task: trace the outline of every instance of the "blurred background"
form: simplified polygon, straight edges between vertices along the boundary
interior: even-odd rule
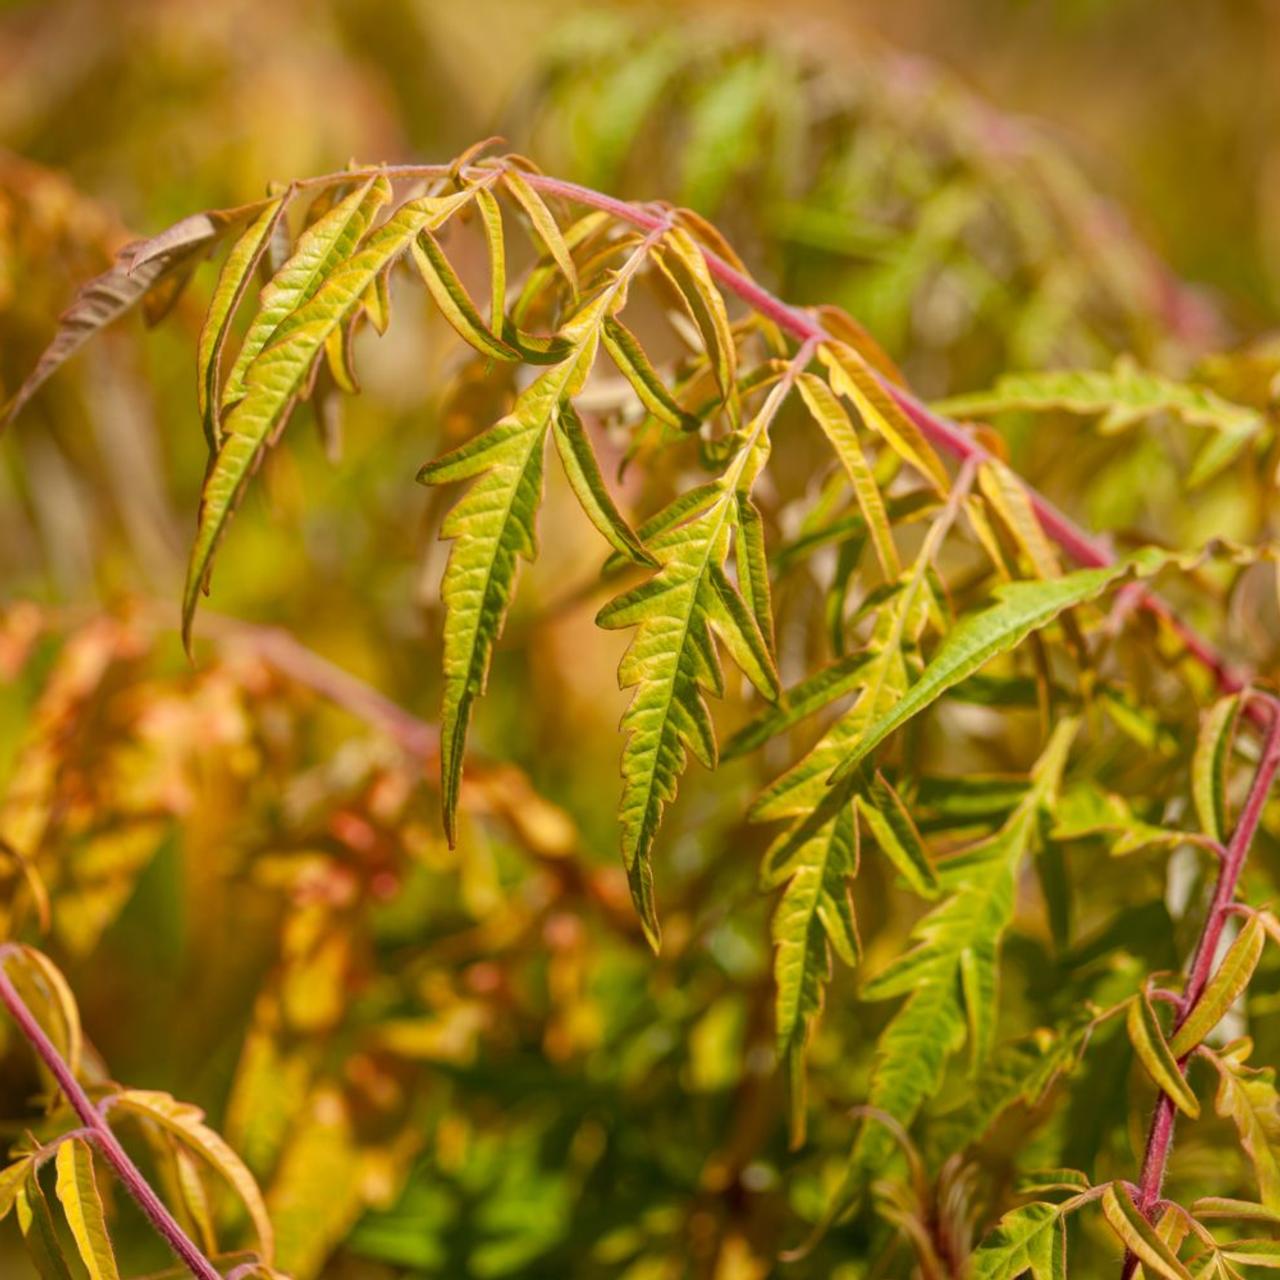
[[[162,327],[128,319],[57,374],[0,444],[0,737],[1,833],[39,831],[58,921],[48,947],[70,976],[105,1072],[203,1104],[268,1187],[286,1267],[298,1277],[491,1276],[764,1277],[837,1176],[867,1065],[862,1043],[883,1012],[859,1008],[843,973],[813,1059],[822,1116],[804,1153],[788,1155],[770,1045],[768,907],[753,881],[764,837],[739,822],[762,766],[727,765],[714,788],[691,772],[658,855],[668,944],[657,961],[642,947],[615,863],[619,636],[593,629],[599,556],[566,502],[546,504],[541,561],[527,575],[475,733],[478,761],[459,852],[442,845],[429,754],[437,691],[441,497],[414,484],[413,474],[489,402],[451,332],[407,289],[390,333],[360,346],[363,394],[347,404],[341,462],[301,413],[226,540],[195,668],[185,665],[175,635],[177,592],[206,456],[194,403],[194,341],[213,276],[206,266]],[[493,132],[551,172],[632,198],[686,203],[717,222],[759,278],[794,302],[840,304],[872,330],[927,398],[976,391],[1011,369],[1108,368],[1121,355],[1173,377],[1194,373],[1263,408],[1272,405],[1280,308],[1280,7],[1268,0],[909,0],[580,5],[519,0],[0,0],[0,402],[19,386],[76,287],[125,243],[197,210],[254,200],[273,182],[376,160],[444,160]],[[1051,425],[1010,438],[1018,466],[1096,528],[1178,542],[1273,532],[1269,490],[1227,471],[1188,509],[1179,504],[1178,451]],[[0,1064],[0,1125],[14,1138],[30,1123],[31,1065],[15,1051]],[[856,1223],[786,1274],[867,1276]],[[1273,662],[1276,629],[1246,595],[1224,642]],[[1102,1168],[1131,1160],[1096,1126],[1077,1130],[1069,1163]],[[403,715],[356,695],[334,710],[329,662],[393,700]],[[871,872],[861,891],[884,906],[866,941],[902,936],[890,889]],[[1115,874],[1117,899],[1160,900],[1161,881],[1129,865]],[[165,1266],[143,1228],[133,1224],[134,1272]],[[1149,945],[1163,966],[1177,962],[1171,926]]]

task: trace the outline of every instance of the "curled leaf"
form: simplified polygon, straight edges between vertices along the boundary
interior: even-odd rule
[[[1146,992],[1142,990],[1130,1003],[1127,1018],[1127,1028],[1130,1040],[1144,1067],[1156,1085],[1167,1094],[1182,1112],[1192,1118],[1198,1118],[1200,1110],[1198,1101],[1190,1088],[1166,1039]]]
[[[1120,1184],[1113,1183],[1104,1190],[1101,1201],[1104,1217],[1121,1243],[1154,1275],[1167,1280],[1192,1280],[1191,1274],[1136,1206],[1127,1188]]]

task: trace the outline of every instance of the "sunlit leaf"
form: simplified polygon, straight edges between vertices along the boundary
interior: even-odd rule
[[[1127,1027],[1130,1040],[1149,1076],[1174,1102],[1183,1113],[1194,1119],[1200,1115],[1199,1103],[1182,1073],[1145,992],[1140,992],[1130,1004],[1127,1019]]]
[[[805,373],[797,380],[798,389],[815,420],[826,434],[849,477],[858,504],[871,535],[878,559],[887,579],[895,578],[902,571],[882,496],[871,469],[862,452],[852,423],[829,386],[817,376]]]
[[[885,854],[916,892],[926,897],[934,897],[938,890],[938,880],[911,815],[900,797],[881,773],[877,773],[867,788],[860,790],[857,799],[858,810],[881,851]]]
[[[1227,771],[1240,703],[1239,695],[1231,695],[1218,701],[1204,717],[1197,740],[1192,763],[1192,791],[1201,828],[1210,837],[1220,842],[1226,839],[1228,824],[1226,792]]]
[[[575,297],[579,290],[577,273],[569,247],[557,221],[538,192],[518,169],[508,168],[503,172],[502,183],[523,209],[538,236],[556,263]]]
[[[975,1280],[1018,1280],[1028,1274],[1032,1280],[1066,1280],[1066,1227],[1057,1206],[1044,1203],[1032,1203],[1006,1213],[981,1242],[971,1259],[971,1273]]]
[[[861,949],[848,884],[858,867],[857,828],[849,801],[836,799],[776,842],[766,859],[765,884],[787,884],[773,916],[772,935],[775,948],[775,1026],[780,1054],[788,1067],[792,1144],[801,1145],[805,1131],[804,1043],[823,1004],[823,989],[831,974],[831,951],[847,965],[854,964]]]
[[[428,230],[422,230],[412,243],[412,254],[420,273],[441,313],[462,338],[483,355],[506,361],[519,361],[520,353],[496,336],[485,323],[438,243]]]
[[[72,1280],[73,1274],[65,1258],[48,1202],[34,1170],[18,1190],[15,1202],[16,1216],[27,1252],[42,1280]]]
[[[870,1104],[906,1125],[939,1086],[948,1059],[968,1038],[975,1063],[986,1057],[994,1034],[1000,944],[1012,917],[1017,874],[1025,857],[1036,847],[1042,810],[1051,808],[1078,724],[1066,719],[1056,729],[1032,773],[1032,786],[1001,829],[951,862],[938,878],[949,895],[911,931],[915,946],[863,984],[862,996],[869,1001],[907,996],[878,1041],[869,1095]],[[845,1185],[853,1192],[890,1154],[882,1129],[865,1124],[856,1143]]]
[[[1158,554],[1140,559],[1134,558],[1103,568],[1081,570],[1047,582],[1013,582],[996,588],[997,603],[978,613],[965,617],[950,631],[922,675],[890,710],[869,727],[832,775],[835,780],[849,775],[887,736],[959,682],[978,670],[993,658],[1012,649],[1033,632],[1049,624],[1066,609],[1094,599],[1136,569],[1150,572],[1161,562]]]
[[[149,1090],[124,1090],[112,1096],[112,1112],[136,1116],[159,1126],[208,1163],[236,1192],[250,1215],[262,1257],[269,1263],[272,1257],[274,1235],[272,1224],[256,1182],[242,1161],[221,1136],[204,1123],[204,1114],[199,1108],[176,1100],[166,1093]]]
[[[228,409],[248,393],[246,377],[251,365],[276,336],[282,323],[315,295],[334,268],[351,256],[378,210],[391,198],[391,187],[384,177],[368,178],[304,230],[285,263],[261,291],[258,306],[236,356],[222,392],[222,409]]]
[[[223,346],[236,312],[247,290],[254,273],[280,223],[288,205],[288,196],[281,196],[270,202],[231,247],[223,264],[213,292],[197,344],[197,405],[210,449],[215,450],[220,443],[221,365]]]
[[[567,477],[584,510],[597,529],[616,551],[639,564],[656,568],[656,562],[640,543],[636,535],[618,510],[602,476],[584,425],[568,399],[561,402],[553,416],[553,436]]]
[[[203,488],[196,541],[190,556],[183,605],[183,630],[187,644],[200,591],[207,581],[218,542],[265,448],[283,425],[329,335],[345,321],[379,273],[406,250],[420,231],[438,226],[472,197],[467,191],[448,198],[422,197],[405,203],[365,241],[364,246],[336,267],[310,296],[311,278],[289,290],[296,309],[287,313],[262,336],[263,347],[243,372],[242,393],[230,376],[224,398],[239,395],[224,421],[223,441]],[[264,308],[262,330],[267,328]],[[246,345],[256,331],[252,327]],[[273,315],[277,304],[269,303]]]
[[[1170,1048],[1176,1058],[1181,1058],[1202,1042],[1218,1024],[1247,986],[1261,956],[1265,942],[1265,930],[1256,916],[1250,916],[1188,1016],[1176,1030],[1170,1042]]]
[[[687,232],[677,227],[667,232],[662,241],[662,251],[657,260],[670,277],[683,300],[702,338],[721,397],[728,406],[731,418],[737,419],[737,347],[730,326],[725,301],[709,272],[704,256]]]
[[[1192,1280],[1189,1272],[1138,1209],[1127,1188],[1113,1183],[1103,1193],[1101,1203],[1105,1219],[1123,1245],[1134,1254],[1151,1273],[1166,1280]]]
[[[59,1145],[56,1158],[56,1190],[79,1254],[91,1280],[118,1280],[119,1275],[113,1249],[108,1235],[102,1201],[95,1180],[91,1147],[82,1138],[67,1138]]]
[[[668,390],[634,335],[616,317],[607,317],[601,335],[603,343],[618,369],[631,385],[645,408],[661,421],[676,429],[684,431],[696,430],[700,424],[697,418],[683,409]]]
[[[1036,576],[1043,578],[1057,577],[1061,571],[1057,555],[1034,513],[1024,487],[1009,469],[997,460],[983,463],[978,472],[978,481],[984,495],[1027,558]]]
[[[0,1170],[0,1220],[4,1219],[13,1208],[24,1184],[32,1173],[32,1158],[27,1156],[19,1159],[14,1163]]]
[[[916,425],[886,390],[870,366],[851,348],[840,342],[828,342],[820,347],[819,354],[828,371],[833,389],[853,403],[866,426],[881,436],[890,447],[940,492],[945,494],[949,485],[946,471],[936,453]]]
[[[1253,1165],[1263,1206],[1270,1211],[1280,1214],[1280,1096],[1277,1092],[1274,1068],[1251,1068],[1246,1062],[1252,1047],[1248,1041],[1242,1041],[1212,1059],[1219,1072],[1220,1082],[1215,1101],[1217,1114],[1234,1122],[1242,1145]]]
[[[971,418],[1012,411],[1062,411],[1101,418],[1103,431],[1118,432],[1156,413],[1174,414],[1189,424],[1233,435],[1240,430],[1256,431],[1260,423],[1255,412],[1225,400],[1207,389],[1174,381],[1140,369],[1129,363],[1108,371],[1086,370],[1031,372],[1004,375],[992,390],[955,397],[935,407],[952,417]]]

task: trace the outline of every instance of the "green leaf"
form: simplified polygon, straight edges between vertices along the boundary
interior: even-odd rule
[[[1056,578],[1061,572],[1058,557],[1033,510],[1024,485],[1005,465],[997,460],[983,462],[978,471],[978,480],[982,493],[1023,552],[1035,575],[1041,578]]]
[[[805,1128],[803,1049],[823,1004],[823,990],[831,975],[831,951],[852,967],[861,949],[848,885],[859,864],[857,826],[849,797],[832,796],[815,812],[776,841],[765,858],[764,886],[787,883],[774,914],[771,931],[775,952],[775,1026],[780,1056],[789,1067],[792,1146],[803,1144]]]
[[[1248,1040],[1237,1042],[1222,1053],[1212,1055],[1211,1060],[1221,1076],[1215,1100],[1215,1109],[1218,1115],[1234,1123],[1242,1145],[1254,1168],[1261,1200],[1267,1210],[1280,1214],[1280,1159],[1276,1156],[1280,1143],[1280,1096],[1277,1092],[1274,1068],[1251,1068],[1246,1062],[1253,1047]]]
[[[746,754],[825,707],[860,688],[865,683],[866,669],[876,656],[860,652],[848,656],[799,682],[781,696],[777,704],[768,708],[727,740],[721,749],[721,759],[728,760]]]
[[[1140,991],[1130,1003],[1127,1018],[1128,1035],[1138,1056],[1151,1079],[1173,1101],[1180,1111],[1193,1119],[1199,1116],[1199,1103],[1180,1069],[1145,991]]]
[[[827,368],[833,390],[851,401],[867,427],[881,436],[889,447],[932,484],[939,493],[946,493],[949,487],[947,473],[937,454],[915,423],[885,388],[873,370],[854,349],[841,342],[823,342],[818,355]]]
[[[187,1150],[175,1143],[168,1143],[181,1202],[195,1227],[204,1252],[210,1256],[216,1256],[220,1251],[218,1246],[213,1207],[196,1158]]]
[[[520,557],[532,561],[537,551],[535,521],[542,494],[544,443],[571,376],[573,360],[545,372],[520,395],[509,414],[479,436],[422,467],[418,479],[430,485],[472,479],[476,481],[445,518],[440,537],[454,540],[442,586],[446,615],[444,635],[444,696],[441,739],[442,802],[446,832],[451,845],[456,838],[456,817],[467,731],[475,701],[484,694],[494,644],[502,630]]]
[[[951,894],[911,930],[916,946],[863,985],[862,997],[871,1001],[907,995],[907,1002],[896,1012],[878,1041],[868,1100],[871,1106],[909,1126],[922,1104],[939,1090],[948,1060],[968,1036],[975,1065],[986,1057],[994,1034],[1000,943],[1013,915],[1018,870],[1038,838],[1042,813],[1052,808],[1077,723],[1067,718],[1056,729],[1032,772],[1032,785],[1000,831],[938,868],[939,884]],[[856,1142],[842,1195],[856,1194],[870,1174],[877,1172],[892,1153],[881,1127],[864,1124]]]
[[[1187,476],[1186,484],[1189,490],[1197,489],[1222,472],[1243,452],[1248,445],[1259,438],[1262,419],[1255,419],[1249,422],[1243,421],[1233,427],[1227,427],[1210,435],[1197,452]]]
[[[1137,569],[1151,573],[1160,561],[1158,553],[1139,560],[1133,558],[1102,568],[1080,570],[1051,581],[1006,583],[995,590],[997,603],[978,613],[965,617],[950,631],[922,675],[893,707],[871,724],[832,775],[833,781],[850,775],[885,738],[959,682],[973,674],[993,658],[1016,647],[1033,632],[1049,624],[1066,609],[1093,599]]]
[[[1248,985],[1263,951],[1266,935],[1261,920],[1250,915],[1188,1017],[1176,1030],[1170,1042],[1170,1047],[1175,1057],[1180,1059],[1201,1043],[1218,1024]]]
[[[209,1164],[231,1187],[242,1201],[253,1224],[261,1257],[270,1264],[274,1248],[274,1235],[271,1220],[255,1179],[238,1155],[220,1135],[204,1123],[204,1113],[198,1107],[178,1101],[165,1092],[130,1089],[111,1095],[111,1113],[133,1115],[155,1124]]]
[[[1280,1224],[1280,1212],[1261,1204],[1229,1198],[1210,1196],[1199,1198],[1190,1205],[1190,1214],[1197,1219],[1207,1221],[1218,1220],[1257,1221]]]
[[[79,1074],[83,1048],[83,1037],[78,1005],[64,975],[43,952],[36,948],[17,944],[0,960],[25,1003],[43,1027],[74,1074]]]
[[[13,1207],[24,1184],[33,1171],[33,1160],[31,1156],[25,1156],[0,1171],[0,1221],[7,1217]]]
[[[728,405],[731,420],[737,421],[737,349],[723,297],[711,276],[702,252],[689,234],[681,228],[675,226],[664,236],[656,259],[681,296],[702,338],[721,399]]]
[[[608,603],[597,616],[598,624],[608,629],[633,626],[637,629],[619,670],[620,685],[637,688],[622,722],[625,733],[621,813],[623,856],[634,898],[652,945],[657,945],[658,934],[649,857],[663,809],[674,798],[689,748],[708,769],[718,762],[714,734],[703,690],[722,695],[723,678],[712,636],[713,627],[750,677],[763,679],[765,696],[776,694],[776,676],[770,677],[772,661],[748,609],[719,569],[727,553],[731,503],[723,492],[710,508],[645,540],[647,549],[662,565],[654,578]]]
[[[490,280],[490,310],[489,333],[501,333],[504,326],[507,281],[503,224],[501,210],[497,200],[489,189],[485,188],[477,191],[476,203],[484,230],[489,256]]]
[[[1077,1015],[1064,1027],[1054,1032],[1042,1027],[1029,1034],[1001,1044],[972,1076],[968,1093],[959,1104],[935,1118],[929,1126],[927,1148],[934,1165],[941,1165],[945,1159],[981,1139],[1001,1115],[1020,1104],[1033,1108],[1060,1073],[1068,1069],[1076,1062],[1089,1035],[1090,1023]],[[1018,1185],[1019,1194],[1041,1194],[1050,1189],[1041,1180],[1041,1184]]]
[[[95,1181],[91,1148],[83,1139],[72,1137],[63,1140],[58,1147],[56,1158],[56,1191],[81,1258],[91,1280],[119,1280],[115,1258],[108,1234],[102,1201]]]
[[[1034,1170],[1015,1179],[1015,1191],[1022,1195],[1040,1194],[1046,1191],[1069,1191],[1078,1194],[1092,1189],[1089,1178],[1081,1171],[1065,1167],[1061,1168]]]
[[[197,346],[197,404],[210,451],[216,450],[221,440],[220,418],[221,396],[220,385],[222,351],[229,329],[255,271],[279,226],[292,195],[291,191],[269,202],[231,247],[220,271],[200,333]]]
[[[815,856],[823,857],[825,845],[808,838],[816,820],[853,799],[853,788],[844,783],[829,787],[825,781],[832,765],[874,716],[892,704],[906,688],[906,671],[901,645],[904,636],[918,634],[928,609],[921,606],[922,590],[935,539],[927,540],[914,567],[903,583],[887,592],[883,606],[878,612],[866,652],[855,667],[859,695],[852,708],[830,729],[809,755],[766,789],[753,806],[751,814],[754,821],[786,816],[798,818],[798,826],[778,843],[784,849],[790,841],[810,856],[794,861],[794,871],[805,869]],[[829,974],[825,937],[811,932],[807,976],[812,975],[819,982]],[[804,1041],[793,1041],[790,1056],[793,1099],[801,1095],[800,1054]],[[822,681],[802,691],[806,701],[822,702],[833,690]],[[810,1001],[811,1017],[819,1011],[818,1001]]]
[[[737,504],[735,549],[740,590],[770,656],[770,666],[772,670],[775,652],[775,630],[767,551],[762,517],[748,493],[740,488],[735,495]]]
[[[381,272],[403,253],[422,229],[438,226],[473,196],[470,191],[446,198],[424,197],[406,202],[351,256],[336,264],[324,281],[298,308],[272,323],[272,337],[243,372],[242,393],[225,419],[222,443],[202,491],[196,541],[191,552],[183,604],[183,636],[188,647],[198,597],[207,580],[218,542],[248,481],[267,447],[287,418],[329,336],[343,324]],[[287,290],[292,299],[303,298],[310,286],[297,280]],[[284,302],[274,296],[264,304],[276,315]],[[293,273],[288,263],[277,280]],[[308,251],[307,262],[319,256],[315,248]],[[230,378],[224,400],[233,391]]]
[[[753,821],[802,815],[819,803],[833,771],[873,721],[887,714],[905,694],[909,683],[902,644],[904,637],[918,635],[928,614],[924,599],[927,547],[901,585],[892,588],[878,611],[861,663],[855,663],[859,694],[853,705],[826,733],[807,756],[764,789],[749,811]],[[813,698],[824,697],[824,689],[814,686]]]
[[[791,386],[785,377],[774,386],[753,419],[718,486],[701,490],[672,506],[682,514],[674,519],[669,513],[641,528],[643,541],[662,566],[652,579],[604,606],[596,620],[605,628],[637,627],[619,669],[620,685],[636,689],[622,722],[625,734],[621,815],[623,856],[633,896],[652,946],[658,939],[649,856],[664,807],[673,799],[687,759],[686,746],[709,769],[717,764],[717,747],[704,693],[723,694],[723,678],[713,634],[722,642],[737,665],[766,698],[776,699],[780,686],[770,650],[755,617],[723,570],[743,497],[767,452],[767,430]]]
[[[868,786],[860,790],[857,799],[857,807],[881,851],[887,856],[915,892],[925,897],[935,897],[939,887],[937,878],[918,831],[903,801],[881,773],[877,772]]]
[[[1267,1238],[1257,1239],[1236,1239],[1221,1247],[1223,1256],[1233,1262],[1265,1269],[1280,1269],[1280,1241]]]
[[[886,578],[894,579],[901,573],[901,566],[882,495],[871,468],[861,450],[853,424],[829,385],[816,375],[805,373],[798,378],[798,388],[810,413],[826,435],[849,477],[857,503],[865,521],[878,559]]]
[[[1110,371],[1071,370],[1009,374],[1001,378],[992,390],[955,397],[934,406],[938,411],[953,417],[972,418],[1013,411],[1036,412],[1061,411],[1102,418],[1101,428],[1104,433],[1118,432],[1156,414],[1167,414],[1215,433],[1196,459],[1188,482],[1193,487],[1206,481],[1227,465],[1264,425],[1256,411],[1229,402],[1206,388],[1174,381],[1139,369],[1127,361]]]
[[[570,249],[558,224],[540,195],[519,171],[513,168],[504,169],[502,180],[504,185],[527,215],[534,229],[566,280],[574,297],[578,296],[579,288],[577,274]]]
[[[675,429],[687,432],[697,430],[700,425],[699,419],[682,408],[669,391],[652,365],[637,339],[615,316],[605,319],[602,335],[603,344],[620,372],[632,386],[644,407],[660,421]]]
[[[1151,1274],[1169,1280],[1193,1280],[1189,1272],[1135,1205],[1127,1188],[1113,1183],[1102,1194],[1101,1205],[1105,1219],[1123,1245],[1134,1254]]]
[[[536,513],[541,500],[545,442],[553,427],[571,485],[594,523],[626,558],[654,565],[661,561],[644,549],[645,536],[632,533],[612,502],[571,404],[594,365],[604,318],[644,259],[643,245],[613,275],[612,283],[592,296],[560,330],[568,355],[522,391],[510,413],[494,426],[421,469],[418,479],[427,485],[476,480],[445,520],[440,536],[454,541],[441,589],[446,607],[441,765],[444,824],[450,843],[456,839],[456,818],[467,732],[476,699],[484,693],[494,645],[506,617],[520,557],[531,560],[536,556]]]
[[[705,607],[713,629],[737,665],[761,694],[772,702],[780,695],[780,687],[771,648],[756,619],[739,592],[719,565],[712,564],[709,569],[710,591],[706,596]]]
[[[520,353],[492,333],[480,315],[441,247],[429,231],[423,230],[413,242],[412,251],[415,263],[433,299],[448,322],[465,341],[483,355],[504,361],[519,362]]]
[[[33,1168],[30,1175],[18,1191],[15,1202],[17,1218],[26,1249],[42,1280],[72,1280],[72,1273],[63,1253],[49,1205]]]
[[[1065,1224],[1058,1206],[1047,1203],[1031,1203],[1006,1213],[983,1240],[970,1261],[972,1280],[1017,1280],[1029,1274],[1032,1280],[1066,1280],[1066,1241]]]
[[[1226,840],[1228,826],[1226,790],[1227,772],[1240,706],[1240,694],[1233,694],[1218,700],[1203,718],[1192,760],[1192,791],[1201,830],[1220,843]]]
[[[531,310],[553,285],[560,270],[553,260],[537,263],[529,272],[511,309],[511,322],[514,327],[525,323]],[[603,235],[614,224],[609,214],[601,210],[591,210],[563,229],[562,236],[564,243],[571,251],[590,244]],[[504,337],[511,342],[511,334],[504,330]]]
[[[558,452],[570,483],[583,509],[597,529],[617,552],[635,563],[656,568],[658,563],[645,549],[618,510],[606,486],[585,428],[570,401],[566,399],[561,402],[553,420],[553,433]]]
[[[336,267],[351,257],[380,207],[391,198],[391,186],[383,176],[368,178],[301,233],[290,257],[261,291],[258,305],[222,391],[222,409],[228,409],[248,393],[247,375],[252,364],[275,337],[282,323],[315,295]]]

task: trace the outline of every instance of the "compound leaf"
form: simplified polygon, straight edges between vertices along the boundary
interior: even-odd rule
[[[1059,1206],[1036,1201],[1013,1210],[1003,1216],[983,1240],[970,1260],[972,1280],[1019,1280],[1029,1274],[1031,1280],[1066,1280],[1066,1239],[1065,1226]]]
[[[346,321],[380,273],[405,251],[420,230],[439,225],[473,196],[469,191],[445,198],[424,197],[406,202],[351,256],[337,265],[308,299],[273,326],[270,338],[242,374],[243,391],[225,419],[222,442],[203,488],[196,539],[190,556],[183,606],[183,635],[188,646],[198,596],[207,581],[217,544],[265,448],[284,423],[327,339]],[[310,286],[298,286],[299,297]]]

